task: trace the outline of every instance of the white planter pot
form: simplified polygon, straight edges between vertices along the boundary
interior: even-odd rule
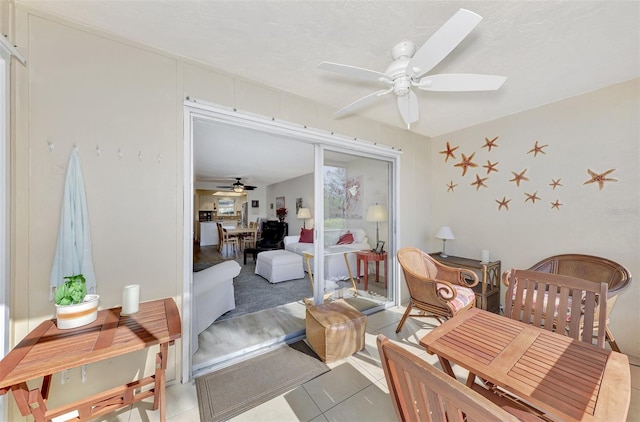
[[[69,329],[81,326],[94,322],[97,317],[97,310],[99,302],[99,295],[93,294],[88,294],[82,303],[71,305],[55,305],[56,309],[57,327],[60,329]]]

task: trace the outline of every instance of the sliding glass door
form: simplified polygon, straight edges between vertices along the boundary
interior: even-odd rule
[[[393,161],[360,152],[354,153],[324,148],[320,167],[315,178],[320,181],[322,188],[316,197],[322,195],[322,237],[322,266],[324,281],[323,292],[323,299],[344,298],[358,308],[364,310],[376,308],[393,299],[393,283],[390,283],[392,271],[388,250],[393,250],[393,237],[390,228]],[[320,291],[315,291],[315,298],[319,299]]]

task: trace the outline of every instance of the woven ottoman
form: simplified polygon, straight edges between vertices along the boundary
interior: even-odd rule
[[[365,345],[366,316],[341,299],[330,303],[307,307],[306,312],[306,336],[308,342],[323,362],[332,362],[349,356],[363,349]]]
[[[271,283],[276,283],[296,279],[304,278],[305,275],[301,256],[295,253],[284,250],[262,251],[257,256],[255,273],[266,279]]]

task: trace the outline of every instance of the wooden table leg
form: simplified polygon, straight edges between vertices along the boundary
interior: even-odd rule
[[[388,287],[388,258],[386,253],[385,252],[384,259],[384,272],[385,270],[384,277],[384,286],[386,290]]]
[[[160,421],[163,422],[166,420],[166,399],[165,372],[167,364],[168,344],[167,342],[160,344],[160,350],[156,356],[155,384],[154,389],[154,402],[153,409],[155,410],[160,409]]]
[[[364,288],[365,292],[368,291],[368,265],[369,261],[368,260],[368,256],[364,256],[366,257],[363,257],[364,269]]]
[[[343,255],[349,275],[349,276],[352,286],[354,292],[354,296],[356,297],[358,296],[358,292],[353,276],[348,259],[348,253],[350,252],[345,252]],[[365,277],[365,288],[366,290],[367,283],[366,274]]]
[[[456,378],[454,373],[448,360],[438,356],[438,359],[442,367],[444,372],[451,376],[451,377]]]
[[[22,415],[24,416],[33,415],[35,422],[45,422],[45,414],[47,410],[44,398],[42,396],[39,389],[29,390],[26,382],[11,386],[11,390],[19,410]]]

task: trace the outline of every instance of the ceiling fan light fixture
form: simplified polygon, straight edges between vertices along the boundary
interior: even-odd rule
[[[233,187],[233,191],[237,193],[242,193],[244,191],[244,187],[240,185],[236,185]]]

